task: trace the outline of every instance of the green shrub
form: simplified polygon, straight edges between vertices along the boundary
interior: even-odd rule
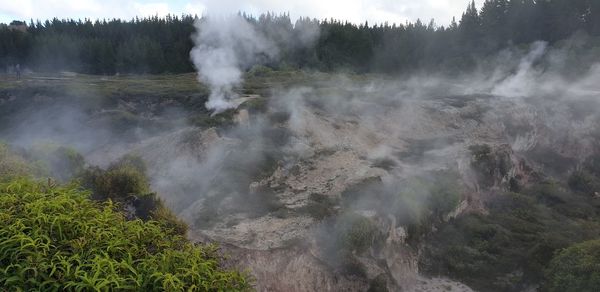
[[[353,252],[360,253],[365,251],[374,244],[379,234],[378,230],[373,221],[370,219],[354,213],[346,213],[339,217],[335,226],[335,230],[337,231],[337,238],[338,244],[342,249]]]
[[[490,160],[491,158],[491,150],[492,150],[490,146],[486,144],[483,144],[479,145],[474,145],[468,146],[474,161],[483,161]]]
[[[434,215],[440,218],[455,210],[460,202],[462,194],[462,189],[458,182],[459,182],[461,178],[457,173],[449,172],[440,172],[442,171],[434,173],[434,178],[430,181],[429,194],[427,204],[428,209],[432,211]]]
[[[600,287],[600,240],[591,240],[571,246],[559,252],[551,261],[549,267],[546,271],[546,276],[547,280],[545,290],[552,292],[588,292],[597,291]]]
[[[247,110],[251,113],[256,113],[258,112],[263,113],[267,111],[268,107],[268,100],[265,98],[260,97],[258,98],[253,98],[248,100],[241,105],[240,108],[249,109]]]
[[[173,231],[175,233],[181,235],[185,235],[188,229],[188,225],[183,221],[175,216],[176,215],[161,202],[150,214],[150,218],[160,223],[163,227]]]
[[[456,173],[449,171],[436,171],[426,175],[407,179],[403,185],[399,193],[390,200],[385,205],[392,206],[399,223],[408,227],[409,242],[415,243],[425,234],[432,229],[432,226],[443,221],[445,216],[456,209],[462,197],[463,189],[459,183],[460,177]]]
[[[189,119],[190,124],[197,127],[203,128],[207,128],[216,127],[216,128],[223,127],[229,127],[234,125],[234,119],[236,112],[235,110],[228,110],[213,116],[208,113],[199,113],[192,116]]]
[[[309,202],[304,207],[300,208],[300,212],[309,214],[312,217],[318,220],[321,220],[331,216],[331,215],[335,214],[335,209],[334,209],[337,204],[334,200],[325,195],[320,194],[316,193],[312,193],[309,197]]]
[[[84,171],[81,177],[82,185],[92,191],[93,198],[98,199],[111,199],[121,201],[135,197],[140,197],[148,195],[150,191],[149,183],[145,173],[146,169],[144,162],[139,158],[128,154],[118,161],[112,164],[105,170],[98,167],[91,167]]]
[[[109,168],[130,167],[132,167],[145,176],[147,171],[147,168],[145,163],[141,157],[137,155],[133,154],[127,154],[122,157],[116,162],[112,164]]]
[[[338,270],[345,275],[354,276],[363,278],[367,277],[367,273],[364,266],[353,253],[345,249],[340,249],[342,250],[337,251],[337,256],[338,260],[336,268]]]
[[[510,157],[505,153],[501,152],[493,152],[491,146],[485,144],[480,145],[474,145],[468,146],[472,156],[471,161],[471,167],[475,170],[479,182],[483,187],[492,187],[496,178],[503,177],[507,175],[511,165]]]
[[[126,205],[135,208],[134,217],[146,220],[154,219],[162,223],[164,227],[174,230],[179,234],[184,235],[187,230],[187,225],[173,214],[164,204],[157,194],[151,192],[149,183],[146,174],[146,167],[144,161],[139,157],[131,154],[123,157],[119,160],[109,166],[106,170],[96,167],[91,167],[85,170],[82,175],[80,180],[84,188],[91,190],[93,199],[98,200],[105,200],[109,199],[118,202],[123,212]]]
[[[101,112],[97,118],[96,122],[100,123],[107,126],[111,129],[113,133],[118,134],[123,134],[127,133],[132,129],[142,124],[143,120],[138,115],[127,110],[106,110]]]
[[[121,166],[117,167],[111,167],[106,170],[101,169],[97,167],[92,167],[86,170],[82,177],[82,182],[83,186],[90,189],[95,199],[111,199],[121,201],[128,199],[135,196],[142,196],[149,193],[149,185],[146,177],[138,170],[131,166]]]
[[[0,143],[0,180],[9,180],[12,178],[28,176],[31,177],[51,177],[61,182],[66,182],[82,173],[85,163],[84,157],[75,150],[71,148],[52,143],[45,143],[37,144],[28,149],[14,149],[5,144]]]
[[[144,221],[138,220],[129,221],[120,213],[115,211],[111,201],[101,203],[90,200],[87,193],[74,186],[54,187],[28,180],[17,180],[0,184],[0,282],[0,286],[13,288],[17,290],[40,290],[47,291],[70,290],[107,290],[162,291],[233,291],[250,289],[250,283],[242,273],[222,268],[216,247],[195,245],[155,220]]]
[[[56,144],[52,143],[44,143],[35,145],[27,152],[30,163],[36,164],[41,166],[46,170],[46,174],[50,175],[54,178],[62,182],[66,182],[81,174],[83,172],[85,164],[85,160],[83,156],[74,149]]]
[[[321,226],[320,234],[317,239],[317,244],[323,249],[323,260],[334,269],[346,275],[362,277],[366,277],[366,269],[358,257],[366,252],[370,249],[377,250],[380,248],[384,238],[382,233],[378,228],[373,220],[356,213],[348,212],[336,217],[326,218]]]
[[[249,70],[247,74],[257,77],[264,77],[269,75],[273,73],[273,71],[271,68],[261,65],[255,65]]]
[[[588,172],[581,170],[579,171],[575,171],[569,176],[568,183],[569,187],[575,191],[581,192],[590,195],[592,195],[597,192],[600,192],[600,180]]]
[[[387,287],[387,278],[385,274],[380,274],[380,275],[370,281],[369,286],[369,290],[368,288],[367,292],[387,292],[389,291]]]
[[[595,238],[600,234],[599,200],[590,197],[568,192],[557,183],[543,183],[526,188],[520,193],[497,194],[486,202],[488,214],[467,214],[440,226],[437,232],[429,235],[420,262],[421,269],[427,273],[449,276],[460,280],[481,291],[519,291],[539,282],[544,278],[544,272],[555,252],[572,244]]]
[[[395,168],[397,165],[396,161],[390,158],[386,157],[382,158],[379,158],[372,161],[372,165],[370,166],[383,169],[389,171]]]
[[[23,157],[16,154],[10,150],[9,146],[5,144],[0,142],[0,182],[7,181],[16,177],[31,176],[34,174],[35,170]]]
[[[584,164],[584,168],[592,174],[596,176],[600,176],[600,155],[596,154],[591,156],[587,158],[585,163]]]

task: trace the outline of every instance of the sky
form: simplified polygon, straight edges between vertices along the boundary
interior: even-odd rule
[[[8,23],[14,20],[44,20],[54,18],[95,19],[110,18],[130,19],[136,16],[147,16],[173,14],[177,15],[186,14],[195,14],[199,16],[207,14],[229,14],[241,11],[254,15],[258,15],[265,12],[288,13],[293,20],[305,16],[321,19],[333,18],[358,23],[363,23],[368,20],[369,24],[382,23],[403,23],[420,19],[425,23],[434,18],[438,25],[447,25],[454,15],[459,19],[470,0],[246,0],[242,1],[228,0],[75,0],[0,0],[0,23]],[[475,0],[479,8],[483,0]]]

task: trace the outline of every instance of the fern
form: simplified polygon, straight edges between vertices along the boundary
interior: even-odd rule
[[[29,179],[16,179],[0,184],[0,287],[12,287],[8,290],[21,290],[60,291],[64,290],[91,291],[126,290],[143,291],[238,291],[251,289],[251,284],[245,273],[221,268],[217,247],[210,245],[195,245],[182,236],[179,229],[158,221],[126,220],[123,214],[118,212],[111,201],[99,202],[90,199],[89,194],[74,186],[56,186],[52,184],[35,182]],[[156,219],[167,215],[155,214]]]

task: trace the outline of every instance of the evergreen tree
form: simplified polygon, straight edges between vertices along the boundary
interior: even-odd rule
[[[397,24],[370,24],[366,22],[358,25],[333,19],[321,21],[308,18],[300,18],[293,24],[288,13],[279,15],[269,13],[254,17],[242,14],[255,28],[275,43],[280,50],[279,59],[265,64],[272,67],[313,68],[323,70],[345,69],[358,72],[376,72],[399,73],[425,68],[463,69],[472,66],[477,58],[487,56],[509,46],[543,40],[553,43],[568,38],[576,32],[584,32],[592,36],[600,37],[600,0],[486,0],[479,12],[472,0],[458,22],[454,18],[448,27],[437,26],[433,20],[426,25],[420,19],[413,23]],[[198,18],[190,15],[178,16],[168,15],[164,17],[135,18],[130,20],[51,19],[43,22],[30,20],[26,33],[6,26],[0,26],[0,69],[19,63],[34,70],[57,71],[67,70],[96,74],[135,73],[181,73],[195,71],[188,55],[193,46],[190,36],[195,32],[194,22]]]
[[[507,23],[507,9],[508,4],[507,0],[486,0],[483,5],[481,11],[481,16],[482,30],[486,44],[490,50],[495,50],[505,44],[508,38]]]
[[[473,0],[468,6],[466,10],[463,14],[461,19],[459,28],[461,41],[464,42],[465,46],[467,50],[474,50],[478,43],[480,42],[482,34],[481,27],[481,19],[478,11]]]

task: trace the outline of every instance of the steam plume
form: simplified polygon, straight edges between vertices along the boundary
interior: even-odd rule
[[[195,45],[191,52],[191,58],[199,73],[198,80],[208,85],[211,91],[206,107],[216,114],[236,106],[230,101],[238,95],[233,91],[234,87],[240,84],[242,80],[242,70],[262,61],[267,60],[277,55],[278,51],[275,45],[254,28],[246,19],[239,15],[220,17],[205,17],[196,21],[195,25],[197,31],[193,37]]]

